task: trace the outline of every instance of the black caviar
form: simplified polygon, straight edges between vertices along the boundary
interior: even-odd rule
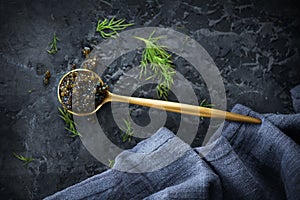
[[[44,77],[43,81],[44,85],[48,85],[49,84],[49,80],[51,76],[51,74],[49,70],[47,70],[44,75]]]
[[[95,103],[96,107],[101,104],[106,97],[108,89],[108,85],[103,84],[100,82],[98,82],[96,86],[95,101]]]
[[[86,71],[76,71],[70,73],[66,76],[64,78],[61,82],[59,89],[59,93],[63,106],[67,109],[73,111],[77,113],[88,113],[94,111],[97,106],[103,102],[107,95],[108,90],[108,86],[104,84],[100,81],[96,75]]]

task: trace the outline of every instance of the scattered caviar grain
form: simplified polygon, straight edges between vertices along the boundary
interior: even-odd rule
[[[44,75],[44,77],[43,81],[44,85],[48,85],[49,84],[49,80],[51,76],[51,74],[49,70],[47,70]]]
[[[82,52],[85,57],[87,57],[90,52],[91,52],[91,48],[86,46],[86,47],[83,48]]]

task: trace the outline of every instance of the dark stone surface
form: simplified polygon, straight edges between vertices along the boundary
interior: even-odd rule
[[[0,199],[38,199],[44,197],[102,171],[108,169],[90,155],[78,138],[73,139],[65,132],[63,121],[59,118],[57,109],[59,105],[56,95],[56,86],[61,76],[70,69],[72,63],[79,65],[84,59],[81,53],[82,46],[87,44],[94,46],[103,40],[95,31],[97,20],[114,16],[126,19],[137,27],[152,26],[169,27],[189,35],[200,43],[212,57],[221,71],[227,93],[228,109],[237,103],[246,105],[261,113],[271,112],[293,113],[289,90],[300,83],[299,51],[300,37],[299,15],[296,1],[279,0],[265,1],[236,0],[226,1],[205,0],[201,1],[151,1],[126,0],[118,1],[41,1],[7,0],[0,3],[1,27],[0,36],[0,62],[1,66],[0,81],[0,129],[1,133],[0,146],[1,155],[0,164]],[[113,88],[113,83],[127,70],[138,61],[138,56],[131,54],[117,60],[107,72],[106,80]],[[194,89],[199,95],[199,101],[207,95],[207,91],[198,76],[193,75],[183,60],[175,56],[176,70],[180,70],[193,84]],[[113,121],[105,120],[99,116],[99,121],[106,124],[104,128],[112,140],[124,148],[128,148],[139,142],[138,137],[128,144],[122,144],[119,130]],[[137,124],[144,125],[148,123],[147,109],[132,105],[132,117]],[[56,55],[49,55],[46,50],[55,32],[61,40],[58,44],[59,50]],[[16,152],[28,157],[37,158],[25,168],[11,153]],[[166,126],[176,132],[179,114],[169,113]],[[207,127],[208,120],[202,120],[197,137],[192,145],[201,144],[203,130]],[[150,86],[137,91],[137,96],[152,96],[156,93]],[[49,85],[43,86],[43,74],[49,69],[52,75]],[[101,112],[110,116],[110,106],[106,105]],[[177,100],[172,95],[169,100]]]

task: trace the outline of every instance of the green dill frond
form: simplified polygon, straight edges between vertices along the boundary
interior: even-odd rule
[[[36,159],[32,158],[25,157],[14,152],[13,151],[13,155],[18,159],[21,161],[23,161],[23,166],[26,166],[31,162],[35,160]]]
[[[102,22],[99,18],[97,25],[96,32],[99,32],[101,36],[105,39],[113,36],[117,34],[119,33],[117,32],[123,30],[126,28],[135,24],[132,23],[126,24],[124,19],[115,20],[114,16],[110,21],[108,19],[104,19]]]
[[[120,129],[123,131],[124,131],[124,133],[122,137],[122,141],[124,142],[129,141],[130,143],[131,139],[131,138],[134,134],[131,124],[130,120],[123,119],[125,125],[126,126]]]
[[[108,167],[111,168],[112,168],[115,162],[115,160],[113,160],[109,159],[109,161],[108,159],[109,163]]]
[[[155,74],[147,78],[148,79],[157,78],[160,82],[157,86],[157,91],[158,97],[162,97],[166,99],[168,95],[170,89],[174,82],[173,78],[176,72],[172,66],[173,63],[171,54],[168,53],[165,46],[161,46],[157,44],[157,41],[165,37],[162,36],[153,37],[155,30],[150,35],[148,39],[143,38],[135,36],[133,37],[144,42],[146,46],[142,54],[142,56],[140,78],[147,75],[147,66],[150,65],[150,70]]]
[[[77,130],[73,128],[69,128],[65,127],[65,129],[71,133],[71,137],[76,137],[77,136],[81,137],[81,135]]]
[[[63,119],[65,123],[65,129],[69,132],[71,133],[71,137],[81,136],[81,135],[76,129],[76,124],[73,120],[73,118],[72,114],[67,111],[66,109],[61,109],[59,106],[58,109],[60,113],[59,117]]]
[[[59,41],[59,39],[55,33],[54,34],[53,39],[51,43],[50,44],[50,49],[46,51],[50,54],[56,54],[58,50],[57,45],[57,41]]]
[[[206,99],[204,99],[200,102],[200,106],[210,108],[212,108],[216,105],[209,103],[208,103]]]
[[[207,99],[203,99],[200,103],[199,106],[208,108],[212,108],[216,105],[207,102]],[[203,118],[205,117],[200,117],[201,120],[205,119]]]

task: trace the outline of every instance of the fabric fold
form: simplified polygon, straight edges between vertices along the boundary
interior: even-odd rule
[[[211,143],[212,147],[205,157],[200,157],[201,153],[205,148],[201,147],[193,149],[170,131],[165,128],[161,128],[154,135],[138,144],[133,149],[124,151],[116,159],[115,166],[111,169],[48,197],[45,199],[126,199],[281,199],[300,199],[300,146],[290,137],[291,132],[299,137],[300,129],[300,114],[289,115],[259,114],[242,105],[237,105],[231,110],[234,112],[262,119],[261,125],[231,122],[225,122],[221,136]],[[156,170],[151,170],[150,163],[154,164]],[[131,168],[135,169],[134,173],[127,170]],[[167,161],[171,161],[166,165],[162,165]]]

